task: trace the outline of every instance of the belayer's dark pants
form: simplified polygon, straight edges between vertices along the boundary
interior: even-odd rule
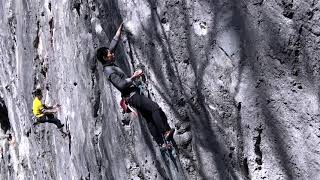
[[[150,121],[156,126],[160,133],[164,134],[163,133],[170,130],[171,129],[167,122],[167,119],[164,113],[161,109],[157,103],[146,97],[137,93],[131,97],[128,101],[129,105],[137,109],[141,114],[147,121]]]
[[[53,114],[49,114],[45,115],[37,119],[37,122],[41,123],[45,123],[46,122],[55,124],[58,128],[60,128],[64,125],[62,125],[60,120],[56,118],[55,118]]]

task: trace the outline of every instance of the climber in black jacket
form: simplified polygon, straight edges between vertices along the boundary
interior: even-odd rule
[[[116,47],[121,36],[121,32],[124,24],[121,24],[116,33],[116,34],[110,44],[109,48],[105,47],[102,47],[97,50],[97,57],[98,61],[102,63],[104,73],[108,80],[120,91],[122,96],[125,100],[127,104],[137,109],[145,119],[150,120],[154,123],[157,128],[166,140],[169,140],[173,138],[174,130],[170,128],[170,127],[166,121],[167,120],[162,110],[157,103],[146,97],[138,92],[138,88],[135,84],[135,79],[139,78],[143,73],[141,70],[135,71],[131,77],[127,77],[123,71],[114,63],[115,61],[114,51]]]

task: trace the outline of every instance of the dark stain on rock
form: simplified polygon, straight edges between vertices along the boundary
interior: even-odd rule
[[[77,0],[79,1],[74,2],[73,7],[75,9],[76,9],[78,15],[80,16],[81,15],[80,12],[81,5],[81,1]]]
[[[248,162],[247,158],[244,158],[243,162],[244,168],[244,173],[247,178],[249,178],[249,169]]]
[[[71,142],[72,139],[70,131],[70,128],[68,124],[66,126],[66,129],[68,133],[67,135],[69,143],[68,150],[69,148],[69,153],[71,156],[71,147],[72,143],[71,145],[72,141]]]
[[[162,18],[161,21],[162,24],[164,24],[168,22],[167,18]]]
[[[29,137],[31,133],[31,128],[29,128],[25,133],[26,136]]]
[[[178,100],[177,104],[180,108],[181,107],[185,106],[186,102],[185,102],[184,98],[182,98]]]
[[[44,78],[45,79],[47,75],[48,67],[42,65],[41,67],[42,67],[40,71],[41,75],[42,74]]]
[[[253,140],[256,140],[254,146],[254,151],[256,155],[257,156],[255,160],[258,165],[262,165],[262,152],[260,147],[261,143],[261,135],[263,130],[261,124],[259,127],[255,129],[258,133],[258,136],[253,138],[255,139]]]
[[[254,1],[253,5],[256,5],[261,6],[263,4],[264,0],[257,0],[255,1]]]
[[[84,17],[85,20],[88,20],[89,16],[89,15],[86,14]]]
[[[99,90],[95,92],[95,99],[93,109],[93,115],[95,118],[98,117],[98,113],[100,106],[100,94],[101,94],[100,90]]]
[[[54,27],[54,21],[52,17],[49,21],[50,32],[52,35],[52,31]]]
[[[45,88],[48,92],[50,89],[50,84],[47,84],[45,87]]]
[[[233,152],[234,154],[235,147],[230,147],[229,150],[230,148],[229,158],[231,159],[233,156]]]
[[[37,49],[39,45],[39,36],[40,26],[40,22],[38,19],[37,24],[37,30],[35,40],[34,39],[33,44],[34,48],[36,48]]]
[[[92,6],[91,9],[93,11],[97,10],[96,9],[96,6]]]
[[[314,14],[314,12],[310,10],[306,13],[309,21],[310,20],[313,18]]]
[[[52,8],[51,3],[52,2],[49,2],[48,4],[48,8],[51,12],[51,6]]]
[[[290,19],[292,19],[294,15],[293,4],[293,0],[282,0],[282,3],[284,10],[282,14],[286,17]]]
[[[184,63],[188,65],[190,64],[190,59],[188,58],[189,59],[184,59],[183,62]]]
[[[11,127],[8,115],[7,107],[6,107],[5,103],[1,98],[0,100],[0,125],[2,130],[6,133]]]
[[[51,44],[53,44],[53,33],[54,25],[54,21],[52,17],[49,21],[49,25],[51,38]]]

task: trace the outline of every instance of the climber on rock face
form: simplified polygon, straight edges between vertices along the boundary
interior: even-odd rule
[[[103,69],[104,73],[107,78],[121,93],[122,97],[126,104],[135,108],[136,108],[147,121],[151,121],[162,135],[165,140],[170,140],[173,138],[174,130],[175,129],[171,129],[167,122],[166,116],[158,104],[145,96],[139,93],[139,89],[135,83],[135,80],[142,76],[143,74],[142,70],[138,70],[129,78],[115,63],[115,58],[114,51],[116,47],[121,36],[121,32],[124,24],[121,24],[116,33],[116,34],[110,44],[109,48],[106,47],[102,47],[97,50],[97,58],[99,62],[103,65]]]
[[[60,105],[58,104],[52,107],[43,105],[41,101],[43,96],[42,97],[42,92],[40,89],[36,89],[33,93],[35,97],[34,96],[33,107],[33,113],[36,119],[36,123],[35,121],[33,125],[35,125],[46,122],[55,124],[60,130],[65,125],[61,124],[60,120],[54,117],[54,113],[56,113],[59,109]]]

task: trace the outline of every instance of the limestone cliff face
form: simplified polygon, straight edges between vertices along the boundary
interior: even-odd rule
[[[275,1],[253,0],[169,0],[165,1],[147,0],[25,0],[21,1],[8,0],[0,2],[0,146],[0,179],[169,179],[320,179],[319,151],[320,135],[319,121],[320,49],[320,3],[316,0],[299,1],[287,0]],[[145,65],[149,91],[153,99],[158,102],[167,115],[169,124],[177,129],[175,136],[177,151],[170,154],[161,152],[149,132],[148,125],[143,119],[132,114],[127,117],[122,116],[119,105],[120,95],[108,82],[102,72],[102,66],[95,60],[95,50],[99,47],[108,45],[118,26],[123,20],[125,27],[125,32],[116,52],[118,65],[130,75],[139,64]],[[53,124],[43,124],[32,128],[32,90],[38,87],[44,88],[46,104],[61,103],[62,109],[57,115],[71,135],[63,137]],[[124,118],[130,118],[130,122],[127,126],[120,121]]]

